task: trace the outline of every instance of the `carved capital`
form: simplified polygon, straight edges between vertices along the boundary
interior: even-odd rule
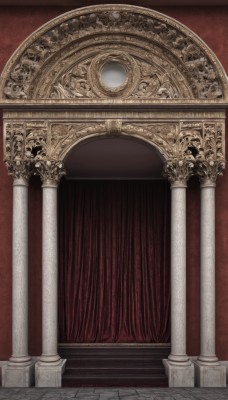
[[[200,182],[202,186],[207,186],[215,185],[217,178],[218,175],[223,175],[223,171],[225,168],[225,162],[224,160],[216,161],[211,160],[209,161],[201,161],[197,163],[196,168],[196,172],[199,177]]]
[[[5,160],[5,164],[8,170],[9,175],[13,176],[14,179],[19,179],[23,180],[27,182],[32,174],[32,166],[29,162],[25,161],[15,160]]]
[[[39,161],[35,163],[35,174],[40,176],[41,179],[43,183],[43,185],[52,186],[58,186],[58,184],[61,178],[65,173],[64,167],[62,162],[54,160],[55,161],[48,160],[44,161]]]
[[[165,164],[163,174],[163,176],[167,177],[172,186],[178,186],[176,185],[186,186],[187,180],[188,180],[190,176],[194,174],[194,163],[190,161],[186,160],[175,160],[173,161],[169,161]]]

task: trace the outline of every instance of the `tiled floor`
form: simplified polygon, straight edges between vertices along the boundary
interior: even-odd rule
[[[38,389],[34,388],[24,389],[6,389],[4,388],[0,389],[0,400],[68,400],[72,399],[85,400],[228,400],[228,387],[226,388],[207,389],[205,388],[201,389],[197,388],[189,389],[182,389],[144,388],[137,389],[133,388],[80,388],[76,389],[72,388],[50,389]]]

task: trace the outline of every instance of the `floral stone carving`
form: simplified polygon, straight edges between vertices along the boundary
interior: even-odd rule
[[[137,88],[127,91],[130,98],[167,99],[176,99],[180,98],[214,100],[227,98],[227,78],[225,73],[215,56],[200,39],[186,28],[172,19],[153,11],[132,6],[125,6],[119,5],[113,6],[101,5],[70,12],[52,21],[32,35],[18,50],[8,63],[3,73],[1,87],[2,97],[9,99],[68,99],[102,97],[98,93],[96,79],[89,79],[94,74],[91,70],[94,60],[109,49],[120,49],[125,58],[131,58],[138,64],[136,69],[140,72]],[[153,64],[153,58],[161,59],[160,68],[157,63]],[[126,93],[119,91],[119,97],[126,97]],[[51,86],[51,93],[47,91]],[[103,97],[109,97],[108,93]]]

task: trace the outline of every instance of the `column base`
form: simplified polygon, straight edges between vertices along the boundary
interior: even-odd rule
[[[30,363],[26,363],[26,365],[20,364],[18,362],[18,364],[10,362],[2,367],[2,386],[5,387],[29,387],[34,385],[35,379],[35,361],[34,361]]]
[[[195,361],[194,363],[195,367],[195,373],[196,385],[199,387],[226,387],[226,367],[221,365],[217,361],[213,366],[213,362],[211,365],[205,364],[199,361]]]
[[[58,364],[46,363],[39,361],[36,363],[35,370],[35,383],[36,387],[61,387],[62,385],[62,375],[64,371],[65,368],[66,360],[62,358]]]
[[[165,366],[166,374],[168,377],[168,381],[169,387],[194,387],[194,366],[193,364],[190,360],[189,363],[183,363],[183,365],[172,364],[172,362],[167,359],[163,359],[163,365]]]

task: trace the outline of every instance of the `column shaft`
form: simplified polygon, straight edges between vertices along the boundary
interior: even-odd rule
[[[15,179],[13,187],[13,235],[12,252],[13,274],[12,312],[12,356],[10,361],[15,362],[27,362],[32,359],[28,356],[28,185],[27,181],[21,178],[22,179]]]
[[[7,387],[28,387],[33,384],[34,376],[34,363],[28,353],[28,184],[26,178],[14,178],[13,191],[13,229],[12,252],[12,340],[12,355],[8,363],[3,367],[2,386]]]
[[[43,185],[43,212],[42,227],[43,231],[42,242],[42,265],[43,263],[42,288],[43,293],[42,300],[42,310],[43,316],[42,323],[43,345],[41,361],[48,362],[55,362],[61,359],[60,358],[57,352],[57,314],[58,310],[57,293],[57,262],[58,264],[57,257],[57,186],[47,186]]]
[[[175,362],[187,362],[188,358],[186,354],[186,186],[181,186],[183,187],[172,185],[172,192],[171,219],[171,353],[168,360]]]
[[[36,165],[37,170],[40,175],[43,182],[42,190],[43,194],[42,234],[42,355],[36,365],[35,372],[36,387],[60,387],[62,383],[62,376],[65,366],[66,360],[62,360],[58,354],[57,349],[58,325],[58,262],[57,239],[57,188],[59,179],[63,173],[62,168],[62,163],[48,160],[49,161],[39,162]]]
[[[202,185],[201,188],[201,259],[200,282],[200,309],[201,315],[200,338],[200,354],[199,361],[212,362],[217,361],[217,358],[215,354],[215,187],[212,183],[211,185]]]
[[[167,360],[163,360],[168,378],[170,387],[194,387],[194,367],[186,353],[186,183],[181,181],[172,181],[171,192],[172,193],[171,200],[172,204],[171,205],[171,352]]]

